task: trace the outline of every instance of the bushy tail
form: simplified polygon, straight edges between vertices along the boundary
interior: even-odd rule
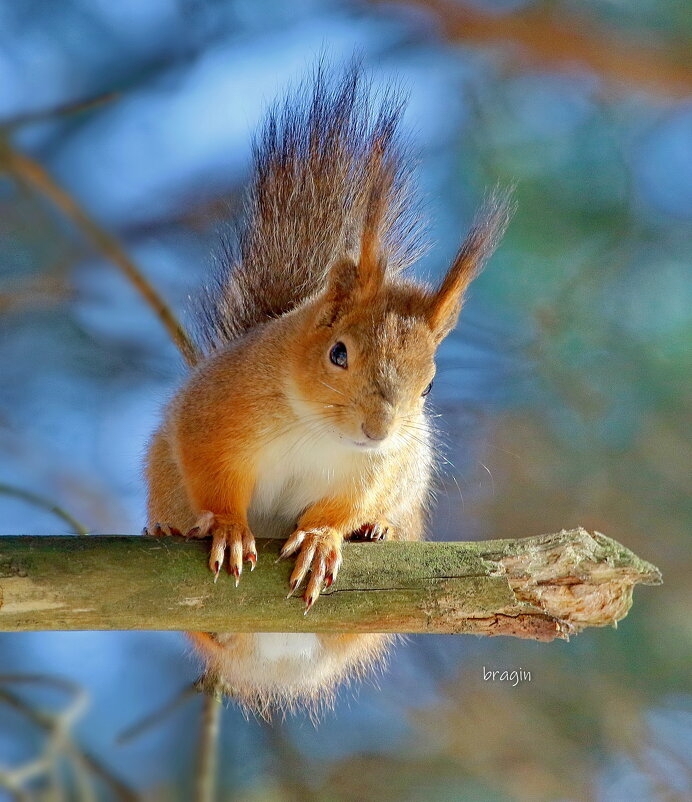
[[[356,65],[338,78],[329,78],[320,64],[313,76],[284,101],[270,109],[253,149],[253,172],[245,203],[244,216],[237,239],[226,251],[201,305],[200,336],[207,350],[230,342],[258,324],[289,311],[321,289],[332,261],[357,252],[365,220],[366,203],[373,185],[382,183],[388,187],[381,227],[381,248],[391,273],[401,271],[419,257],[423,246],[419,214],[411,193],[411,163],[397,133],[404,103],[392,88],[376,96]]]

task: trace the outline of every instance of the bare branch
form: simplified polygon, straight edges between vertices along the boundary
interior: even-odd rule
[[[53,120],[57,117],[63,117],[78,114],[84,111],[91,110],[119,98],[119,92],[110,91],[89,98],[69,101],[43,109],[24,113],[0,122],[0,127],[7,132],[26,125]]]
[[[6,141],[0,144],[0,164],[16,178],[49,199],[65,216],[69,218],[93,245],[108,259],[116,265],[139,292],[156,314],[189,365],[195,365],[199,358],[199,351],[184,329],[172,310],[137,266],[125,252],[117,239],[100,227],[69,193],[59,185],[39,163],[18,151]]]
[[[446,0],[412,0],[416,4],[438,16],[444,35],[453,40],[485,45],[511,42],[517,44],[515,63],[574,72],[575,65],[581,64],[592,70],[614,86],[645,89],[667,97],[686,98],[692,90],[692,74],[687,53],[673,45],[658,49],[604,30],[583,13],[578,15],[562,10],[557,13],[541,4],[508,14],[487,13],[474,5]],[[375,0],[382,5],[392,0]],[[505,47],[503,55],[510,56]]]
[[[49,499],[33,492],[4,483],[0,483],[0,495],[5,495],[17,498],[34,506],[47,510],[57,517],[61,519],[70,527],[70,531],[80,535],[88,535],[88,529],[67,511],[57,504]]]
[[[305,617],[301,599],[283,597],[292,566],[287,561],[276,563],[281,541],[259,540],[258,571],[244,574],[238,589],[231,580],[214,583],[207,569],[207,543],[173,538],[160,539],[122,536],[63,537],[7,536],[0,538],[0,630],[139,629],[258,632],[424,632],[505,635],[547,641],[575,634],[587,627],[613,625],[628,613],[635,584],[659,584],[660,571],[606,536],[579,529],[534,538],[464,543],[387,542],[379,544],[347,543],[339,583],[323,593],[317,606]]]
[[[72,297],[65,277],[61,271],[60,275],[45,274],[19,281],[3,283],[0,293],[0,314],[20,312],[30,309],[36,309],[49,308],[57,305]]]
[[[217,780],[219,744],[222,706],[221,692],[219,687],[215,692],[204,693],[202,705],[201,732],[199,741],[198,762],[196,773],[195,802],[213,802],[215,798]]]
[[[170,700],[161,707],[139,719],[118,735],[116,742],[118,746],[123,746],[138,738],[158,725],[187,702],[191,698],[199,694],[201,689],[194,683],[186,686]]]

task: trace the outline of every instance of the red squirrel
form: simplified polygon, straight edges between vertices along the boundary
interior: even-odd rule
[[[245,564],[258,570],[255,537],[286,537],[281,557],[296,559],[288,593],[302,592],[307,612],[324,588],[338,581],[343,542],[357,534],[373,539],[418,540],[423,537],[433,457],[426,401],[434,380],[436,349],[456,324],[466,290],[500,240],[510,216],[510,197],[497,194],[485,205],[440,285],[434,288],[415,281],[406,271],[421,253],[411,162],[397,132],[403,108],[393,92],[375,98],[356,67],[330,81],[321,69],[302,88],[270,111],[254,147],[253,171],[236,253],[227,258],[201,306],[201,337],[205,355],[169,403],[150,444],[147,460],[148,531],[211,538],[210,566],[215,582],[224,563],[238,584]],[[382,634],[189,633],[210,674],[244,707],[260,714],[328,703],[342,680],[368,672],[385,658],[394,636]]]

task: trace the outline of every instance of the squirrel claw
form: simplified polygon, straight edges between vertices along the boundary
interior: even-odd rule
[[[209,511],[202,511],[197,520],[184,536],[189,539],[201,539],[209,536],[213,537],[209,560],[209,566],[216,584],[225,559],[227,548],[229,553],[228,573],[235,578],[235,583],[238,587],[243,568],[243,562],[249,562],[251,572],[257,566],[257,553],[254,538],[247,525],[229,519],[224,516],[217,516]],[[151,527],[145,527],[141,534],[159,538],[172,535],[181,536],[181,530],[169,524],[157,522]]]
[[[282,560],[296,552],[300,547],[309,533],[299,529],[294,532],[287,540],[284,544],[280,552],[277,562]]]
[[[178,528],[172,525],[164,523],[156,522],[153,527],[143,527],[141,535],[147,537],[153,537],[160,538],[170,536],[180,536],[181,532]]]
[[[216,515],[208,511],[203,511],[193,526],[188,531],[185,537],[199,539],[212,535],[212,543],[209,558],[209,567],[216,583],[226,558],[226,554],[228,550],[228,574],[234,577],[236,588],[239,583],[244,561],[250,562],[252,571],[257,563],[257,554],[254,537],[245,523],[241,523],[226,516]]]
[[[373,522],[368,522],[352,533],[351,540],[357,541],[376,542],[382,541],[386,539],[390,529],[390,525],[388,521],[381,519]]]
[[[300,551],[289,583],[290,590],[287,598],[290,598],[308,573],[310,574],[306,589],[303,597],[305,601],[305,615],[311,609],[319,596],[322,589],[328,588],[335,580],[341,564],[341,535],[332,529],[325,528],[320,530],[307,531],[299,530],[287,541],[282,551],[289,553],[300,547]]]

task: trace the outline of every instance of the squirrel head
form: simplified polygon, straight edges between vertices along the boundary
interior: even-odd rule
[[[378,235],[385,205],[385,191],[381,184],[373,189],[367,204],[359,258],[342,257],[330,268],[324,291],[310,304],[311,324],[293,353],[293,379],[306,413],[314,415],[324,431],[333,434],[345,445],[358,449],[383,450],[392,445],[421,437],[416,424],[432,386],[437,347],[456,325],[467,288],[497,246],[511,214],[509,197],[491,198],[475,222],[437,290],[388,275]]]

